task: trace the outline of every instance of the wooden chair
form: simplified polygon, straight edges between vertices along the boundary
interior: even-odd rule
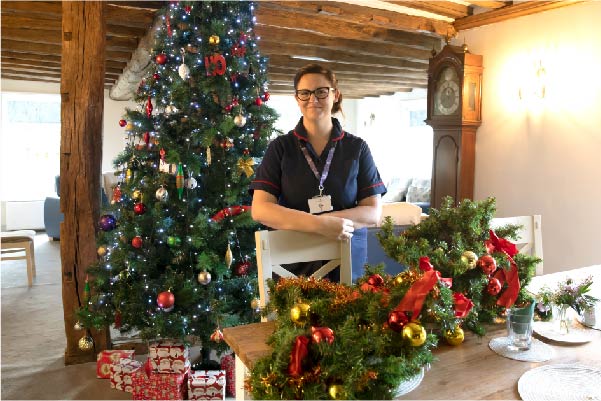
[[[518,225],[523,227],[518,232],[519,238],[515,242],[519,251],[518,252],[543,259],[542,233],[541,224],[541,215],[533,215],[531,216],[521,216],[501,218],[493,218],[491,221],[491,228],[494,229],[509,225]],[[541,261],[536,267],[536,276],[543,275],[543,262]]]
[[[15,260],[26,259],[27,263],[27,268],[28,286],[32,288],[33,280],[36,275],[34,245],[35,230],[19,230],[21,231],[5,232],[1,232],[0,243],[1,247],[0,260]],[[17,253],[24,253],[20,255],[14,256]]]
[[[350,241],[343,241],[335,240],[316,234],[284,230],[267,231],[263,230],[255,232],[259,288],[260,296],[260,307],[264,308],[269,298],[267,283],[274,273],[282,277],[297,277],[280,265],[285,264],[323,260],[330,260],[310,276],[316,278],[321,278],[336,268],[340,268],[340,282],[350,285],[352,281],[351,260],[351,246]]]

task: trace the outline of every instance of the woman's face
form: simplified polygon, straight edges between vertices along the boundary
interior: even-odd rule
[[[331,111],[334,104],[338,97],[338,92],[335,90],[329,90],[326,98],[318,99],[314,92],[310,95],[309,99],[304,101],[295,96],[301,112],[306,119],[314,120],[327,119],[331,119]],[[323,74],[305,74],[300,79],[297,86],[297,91],[307,90],[310,91],[314,91],[318,88],[330,88],[333,86]]]

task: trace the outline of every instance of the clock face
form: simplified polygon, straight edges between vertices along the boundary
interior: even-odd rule
[[[434,114],[439,115],[450,115],[455,113],[459,107],[460,94],[459,79],[455,70],[450,67],[446,67],[441,73],[434,94]]]

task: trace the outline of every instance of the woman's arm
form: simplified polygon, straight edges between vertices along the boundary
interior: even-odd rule
[[[380,220],[382,212],[382,207],[381,196],[378,194],[362,199],[356,207],[329,213],[330,216],[335,216],[353,220],[355,229],[359,229],[365,227],[372,227],[377,225]]]
[[[320,215],[314,215],[306,212],[288,208],[278,205],[275,196],[263,190],[254,190],[251,215],[254,220],[259,222],[264,225],[276,229],[292,230],[317,233],[333,239],[346,239],[351,238],[354,227],[353,221],[342,216],[334,216],[332,213]]]

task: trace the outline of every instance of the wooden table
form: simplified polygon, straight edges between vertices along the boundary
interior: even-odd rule
[[[516,400],[520,399],[517,389],[517,383],[522,374],[531,369],[542,365],[562,363],[566,364],[577,363],[601,367],[601,330],[592,330],[593,341],[582,344],[568,344],[555,342],[535,335],[540,340],[553,346],[556,356],[549,361],[540,363],[515,361],[498,355],[487,346],[492,338],[506,336],[506,329],[504,324],[487,325],[487,334],[481,338],[466,331],[464,344],[454,347],[442,343],[433,352],[436,358],[419,387],[400,399],[497,399]],[[276,326],[273,322],[267,322],[229,328],[223,330],[225,340],[236,353],[236,377],[237,399],[244,399],[243,383],[245,372],[244,366],[252,368],[254,362],[272,350],[265,342]],[[574,270],[568,276],[580,280],[579,275],[592,271],[601,273],[601,266]],[[548,277],[542,276],[534,281],[533,288],[539,286],[540,282],[549,283]],[[554,278],[563,279],[566,274],[557,274]],[[601,284],[601,278],[596,274],[594,280]]]

